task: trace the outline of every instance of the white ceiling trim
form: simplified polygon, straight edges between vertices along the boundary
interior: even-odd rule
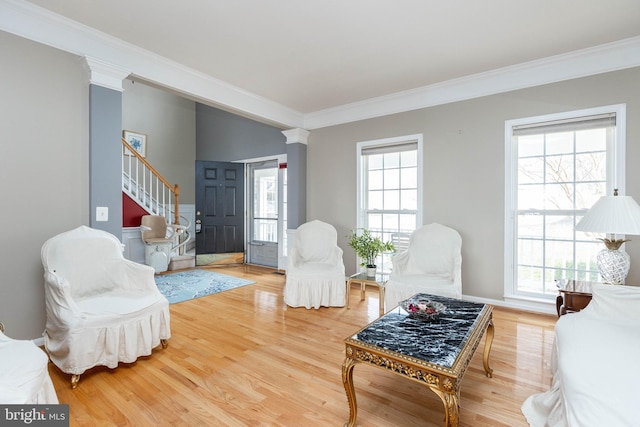
[[[89,82],[93,84],[122,92],[124,90],[122,82],[130,75],[130,71],[125,69],[120,68],[89,57],[84,57],[86,67],[89,73]]]
[[[633,67],[640,66],[640,36],[624,40],[525,63],[468,76],[389,95],[318,111],[305,115],[305,128],[309,130],[434,106],[566,80]]]
[[[286,138],[286,144],[290,144],[299,143],[306,145],[308,144],[308,137],[310,132],[304,129],[296,128],[298,129],[291,129],[282,131]]]
[[[298,128],[303,126],[303,114],[259,96],[136,46],[22,0],[0,0],[0,29],[7,32],[80,56],[93,58],[120,68],[131,70],[131,76],[178,92],[203,102],[286,127]]]
[[[625,40],[474,75],[311,113],[306,115],[168,59],[22,0],[0,0],[0,29],[7,32],[83,57],[90,57],[112,66],[131,71],[131,77],[170,89],[196,100],[285,128],[314,129],[403,112],[494,94],[621,69],[640,66],[640,37]]]

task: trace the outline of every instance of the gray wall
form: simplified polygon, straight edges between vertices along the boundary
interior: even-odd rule
[[[424,134],[424,223],[439,222],[459,230],[463,240],[463,294],[472,296],[502,300],[503,295],[504,203],[504,120],[621,103],[627,103],[626,192],[640,202],[640,120],[640,68],[615,72],[398,114],[315,130],[310,133],[308,150],[307,219],[321,219],[336,225],[348,274],[356,270],[355,256],[346,243],[346,236],[356,225],[356,142],[419,133]],[[640,285],[640,236],[632,236],[626,248],[632,260],[628,283]]]
[[[336,224],[348,271],[353,272],[356,265],[352,250],[346,244],[346,235],[355,225],[356,142],[415,133],[424,133],[425,199],[425,222],[439,221],[459,229],[463,239],[463,289],[465,294],[496,299],[502,299],[503,272],[504,120],[610,104],[627,103],[627,193],[640,201],[640,172],[636,166],[640,161],[640,69],[636,68],[534,88],[312,131],[307,149],[307,219],[320,219]],[[89,87],[87,73],[80,58],[0,31],[0,50],[3,54],[3,64],[0,68],[0,87],[3,99],[0,105],[0,129],[2,152],[0,156],[0,177],[5,184],[0,219],[5,224],[3,237],[4,249],[0,262],[4,276],[0,286],[0,320],[6,324],[8,336],[33,340],[41,335],[45,321],[44,297],[40,249],[44,241],[56,234],[89,222]],[[251,121],[245,127],[237,124],[248,119],[196,104],[196,159],[225,161],[276,155],[286,152],[285,139],[278,129]],[[626,245],[632,261],[629,283],[640,284],[640,235]],[[144,123],[127,119],[123,125],[142,132]],[[157,137],[149,137],[150,156]]]
[[[2,152],[0,156],[0,176],[5,184],[1,222],[6,225],[2,240],[5,246],[0,262],[4,275],[0,288],[0,321],[6,325],[8,336],[21,339],[34,339],[41,336],[45,326],[45,310],[42,266],[40,256],[41,245],[50,237],[81,225],[89,225],[91,220],[90,197],[90,179],[96,185],[110,186],[109,179],[90,172],[89,126],[90,86],[83,58],[0,31],[0,50],[3,54],[0,70],[0,87],[3,101],[0,105],[0,129]],[[147,158],[171,181],[181,185],[181,203],[195,203],[194,169],[196,154],[196,103],[172,94],[138,83],[125,82],[122,97],[122,128],[148,134]],[[205,160],[233,160],[282,154],[286,152],[285,139],[279,129],[221,111],[206,107],[199,118],[204,141],[199,146]],[[118,201],[96,201],[97,205],[121,206],[120,174],[113,183],[118,189]],[[107,89],[94,87],[97,92],[120,96]],[[109,222],[122,214],[110,209]],[[108,153],[121,153],[119,146]],[[203,120],[211,120],[211,125],[203,126]],[[113,176],[109,167],[108,176]]]
[[[89,223],[89,146],[88,115],[89,93],[88,77],[80,58],[0,31],[0,51],[3,55],[0,70],[0,91],[2,98],[0,105],[0,179],[3,183],[2,206],[0,210],[0,223],[4,224],[2,238],[3,249],[0,264],[3,277],[0,283],[0,319],[6,326],[7,336],[23,339],[33,339],[41,336],[45,323],[45,310],[42,266],[40,256],[41,245],[49,238],[58,233]]]
[[[138,82],[134,83],[130,80],[123,80],[123,86],[124,90],[122,98],[122,129],[138,132],[147,135],[147,145],[146,158],[170,183],[180,185],[180,203],[195,203],[195,174],[196,128],[196,103],[174,94]]]
[[[196,104],[196,138],[197,142],[196,159],[203,161],[233,161],[281,155],[286,153],[285,136],[281,133],[281,129],[246,118],[221,110],[201,104]]]

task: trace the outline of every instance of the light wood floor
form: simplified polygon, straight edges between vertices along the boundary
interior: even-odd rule
[[[218,272],[256,280],[255,284],[170,306],[172,333],[168,349],[156,349],[151,356],[141,358],[133,364],[121,364],[117,369],[95,368],[82,375],[77,390],[70,389],[68,377],[51,364],[49,370],[61,403],[70,404],[70,426],[151,426],[162,425],[185,426],[341,426],[348,420],[349,410],[341,375],[341,366],[344,359],[344,339],[377,318],[378,297],[376,288],[368,288],[365,301],[360,302],[358,286],[351,289],[351,308],[323,308],[316,310],[287,307],[283,301],[284,276],[269,269],[253,266],[215,267]],[[549,363],[556,317],[508,310],[495,307],[494,312],[495,336],[490,358],[494,378],[485,377],[482,361],[483,339],[463,379],[461,391],[460,427],[498,426],[509,427],[528,426],[519,409],[523,401],[530,394],[547,389],[550,382]],[[443,407],[439,398],[426,387],[377,368],[360,364],[354,369],[359,426],[442,426],[444,419]]]

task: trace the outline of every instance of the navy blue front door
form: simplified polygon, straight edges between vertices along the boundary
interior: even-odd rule
[[[196,254],[200,255],[205,254],[232,253],[244,252],[244,164],[240,163],[204,161],[196,161]]]

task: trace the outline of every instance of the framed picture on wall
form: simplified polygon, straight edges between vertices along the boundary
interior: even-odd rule
[[[132,131],[124,130],[123,133],[123,137],[132,147],[137,152],[143,157],[146,157],[147,139],[147,135]],[[124,147],[124,154],[129,156],[134,154],[126,147]]]

